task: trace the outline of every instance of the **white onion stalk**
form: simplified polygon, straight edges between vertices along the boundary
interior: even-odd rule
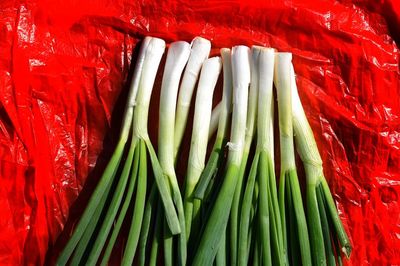
[[[133,75],[129,90],[128,97],[128,101],[124,113],[124,118],[122,123],[121,134],[129,134],[130,129],[133,117],[133,111],[136,104],[136,98],[139,87],[140,80],[142,73],[146,52],[150,43],[151,37],[145,37],[142,42],[137,60],[135,67],[135,71]]]
[[[223,107],[222,105],[222,101],[216,105],[212,111],[210,122],[208,138],[210,140],[214,134],[217,130],[219,123],[219,118]]]
[[[182,265],[186,265],[186,240],[185,219],[182,199],[174,167],[174,135],[176,102],[179,84],[182,73],[190,54],[190,46],[188,42],[179,41],[171,44],[168,51],[163,77],[160,97],[159,116],[158,152],[160,163],[164,173],[169,182],[174,202],[177,209],[181,232],[178,238],[178,260],[177,264]],[[173,265],[172,259],[172,235],[164,235],[165,265]]]
[[[203,63],[208,57],[211,49],[211,45],[210,41],[201,37],[197,37],[192,40],[190,56],[184,73],[179,91],[178,102],[177,104],[175,126],[174,141],[175,148],[174,151],[174,158],[176,159],[183,137],[185,131],[191,102],[194,89]]]
[[[277,90],[278,100],[279,123],[281,158],[281,168],[279,194],[280,213],[282,218],[284,247],[287,251],[287,243],[290,242],[290,254],[291,264],[297,265],[301,262],[304,265],[311,265],[312,263],[308,230],[297,173],[296,169],[293,138],[292,110],[291,87],[291,77],[290,72],[292,55],[289,53],[277,53],[275,58],[274,81]],[[289,230],[289,233],[286,232],[286,226]]]
[[[310,230],[310,236],[313,259],[315,264],[321,264],[336,265],[335,253],[332,246],[332,240],[338,238],[342,247],[342,251],[348,258],[351,253],[351,245],[345,230],[338,214],[328,185],[324,176],[322,162],[312,130],[309,124],[300,100],[297,89],[294,68],[291,64],[291,83],[293,123],[297,150],[304,165],[306,176],[307,189],[306,192],[308,221]],[[337,250],[338,260],[340,260],[340,252]],[[334,227],[332,231],[330,227]]]
[[[185,190],[184,205],[186,225],[186,238],[189,239],[192,223],[196,234],[199,229],[199,217],[200,201],[193,198],[193,193],[204,167],[207,149],[209,128],[211,116],[213,94],[221,69],[221,61],[220,57],[214,57],[204,61],[201,72],[198,86],[196,96],[192,135],[189,156],[188,165],[185,182]]]
[[[224,148],[227,142],[230,118],[230,114],[232,111],[232,75],[231,54],[231,50],[226,48],[221,49],[221,54],[223,66],[223,92],[222,99],[219,105],[221,107],[218,112],[220,112],[218,122],[218,129],[213,148],[205,168],[200,177],[193,196],[203,201],[207,189],[213,184],[212,179],[216,174],[222,163],[224,152]]]
[[[212,265],[221,242],[221,233],[225,232],[227,225],[230,211],[235,190],[239,171],[242,159],[245,137],[248,94],[248,90],[250,81],[250,71],[249,48],[245,46],[235,46],[232,51],[233,100],[232,124],[230,141],[228,145],[229,150],[226,168],[222,185],[205,225],[203,234],[202,234],[198,249],[193,261],[193,266],[208,265]]]

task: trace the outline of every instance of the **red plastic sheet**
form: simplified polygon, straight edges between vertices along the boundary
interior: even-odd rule
[[[323,157],[325,173],[339,208],[340,215],[350,236],[354,249],[349,265],[400,265],[400,85],[399,76],[400,7],[396,0],[385,0],[368,3],[359,0],[327,1],[320,0],[294,1],[186,1],[180,0],[158,1],[133,1],[117,0],[77,1],[28,0],[24,1],[0,1],[0,265],[45,264],[47,250],[51,253],[58,252],[54,245],[70,214],[74,217],[74,209],[82,209],[84,204],[70,209],[86,181],[95,184],[113,147],[118,130],[118,118],[111,116],[121,112],[129,78],[130,65],[136,44],[145,35],[159,36],[167,40],[190,40],[197,35],[209,38],[217,54],[218,48],[241,44],[262,44],[293,53],[300,95]],[[152,125],[157,122],[157,112],[153,112]]]

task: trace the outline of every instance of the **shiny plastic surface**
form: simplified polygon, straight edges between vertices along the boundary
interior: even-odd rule
[[[325,173],[354,248],[349,265],[400,265],[400,80],[399,63],[400,23],[400,5],[397,0],[367,1],[356,0],[330,1],[326,0],[236,1],[186,1],[182,0],[150,1],[103,0],[77,1],[27,0],[23,1],[0,1],[0,265],[43,264],[46,259],[46,252],[57,253],[57,246],[53,246],[64,227],[70,212],[72,218],[81,212],[86,198],[90,195],[90,184],[95,184],[114,146],[119,129],[118,119],[122,111],[131,69],[130,65],[138,41],[146,34],[161,37],[167,41],[182,40],[189,41],[198,34],[212,41],[212,55],[217,54],[220,47],[229,47],[240,44],[272,46],[281,51],[293,51],[299,91],[323,158]],[[157,111],[153,110],[151,119],[152,139],[156,140]],[[82,195],[70,210],[84,184],[88,180]]]

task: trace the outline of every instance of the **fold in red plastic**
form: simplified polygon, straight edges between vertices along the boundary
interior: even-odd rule
[[[260,44],[274,47],[281,51],[292,51],[300,94],[323,157],[325,173],[339,208],[340,215],[355,247],[349,265],[399,265],[400,260],[400,98],[399,51],[395,42],[400,40],[400,8],[395,0],[379,1],[378,5],[359,0],[335,1],[314,0],[310,1],[193,1],[176,0],[162,1],[92,1],[65,0],[61,2],[48,0],[26,1],[0,1],[0,260],[0,264],[44,264],[47,249],[52,247],[67,221],[70,206],[76,199],[88,176],[95,181],[100,175],[93,171],[94,165],[103,165],[113,146],[104,140],[106,132],[116,135],[119,128],[111,128],[111,116],[118,97],[125,86],[135,45],[145,34],[161,37],[168,41],[189,40],[198,35],[211,39],[215,55],[219,48],[240,44]]]

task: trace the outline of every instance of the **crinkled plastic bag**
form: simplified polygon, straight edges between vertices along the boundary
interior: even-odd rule
[[[27,1],[0,1],[0,216],[0,264],[42,264],[50,261],[63,245],[67,238],[80,214],[114,147],[119,128],[118,114],[122,112],[131,72],[131,60],[135,58],[136,44],[145,35],[158,36],[168,41],[189,40],[198,35],[211,39],[215,55],[220,48],[241,44],[250,45],[254,44],[270,46],[293,53],[299,91],[324,161],[324,170],[354,248],[349,265],[400,265],[400,96],[399,63],[400,19],[400,7],[396,0],[382,0],[375,4],[360,0],[334,1],[312,0],[252,1],[191,1],[179,0],[157,1],[129,1],[25,0]],[[151,138],[156,140],[157,109],[150,118]],[[157,99],[158,81],[153,99]],[[59,236],[67,222],[65,233]]]

